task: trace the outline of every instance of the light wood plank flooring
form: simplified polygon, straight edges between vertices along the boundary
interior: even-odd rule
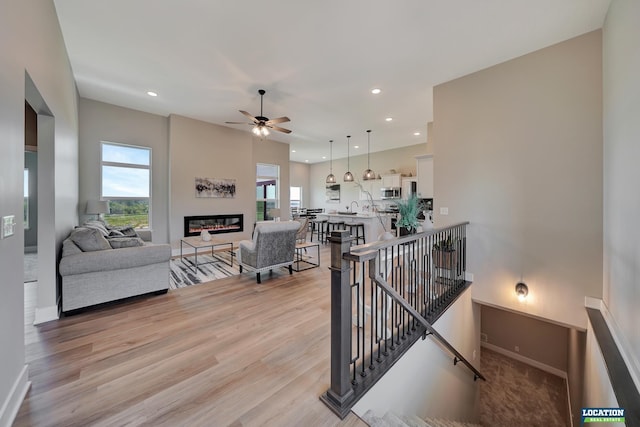
[[[174,291],[164,295],[135,299],[68,317],[36,327],[31,326],[32,318],[25,323],[26,356],[32,385],[16,419],[15,426],[121,426],[125,425],[190,426],[367,426],[353,413],[341,421],[318,398],[329,386],[330,370],[330,298],[329,249],[325,247],[321,249],[322,266],[291,275],[285,270],[263,275],[263,284],[257,285],[253,274],[246,274]],[[33,308],[26,307],[26,316],[33,316]]]

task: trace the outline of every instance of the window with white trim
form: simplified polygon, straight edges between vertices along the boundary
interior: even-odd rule
[[[112,226],[123,226],[128,225],[137,228],[150,228],[151,184],[151,148],[107,142],[101,142],[101,199],[109,201],[110,212],[104,215],[105,221]]]
[[[256,209],[256,217],[258,221],[269,220],[282,216],[276,212],[279,207],[279,165],[262,164],[258,163],[256,170]]]

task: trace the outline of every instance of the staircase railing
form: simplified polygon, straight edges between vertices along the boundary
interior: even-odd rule
[[[452,354],[454,364],[461,362],[473,372],[474,379],[485,377],[431,326],[470,284],[465,279],[466,253],[466,222],[444,228],[351,248],[351,239],[347,231],[334,231],[330,237],[331,249],[331,387],[320,397],[338,416],[345,417],[351,408],[418,339],[432,335]]]

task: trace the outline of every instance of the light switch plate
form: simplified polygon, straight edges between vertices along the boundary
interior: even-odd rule
[[[13,235],[14,234],[15,222],[15,216],[13,215],[8,215],[10,216],[6,216],[2,217],[2,221],[1,236],[2,239]]]
[[[448,215],[448,207],[441,207],[440,210],[440,214],[443,215]]]

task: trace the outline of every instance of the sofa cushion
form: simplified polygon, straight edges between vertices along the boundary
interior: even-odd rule
[[[62,257],[63,257],[75,254],[82,253],[82,250],[70,239],[68,238],[63,241],[62,253]]]
[[[97,229],[80,227],[73,230],[73,231],[69,237],[83,252],[87,252],[111,249],[111,247],[109,243],[102,233],[102,232]]]
[[[109,237],[108,241],[112,249],[117,249],[122,248],[143,246],[144,242],[141,238],[137,237],[132,237],[123,236],[119,237]]]
[[[72,255],[61,258],[59,269],[60,274],[64,276],[94,272],[118,270],[131,268],[158,263],[168,263],[171,256],[171,246],[168,244],[145,244],[144,246],[102,251],[87,252]]]

